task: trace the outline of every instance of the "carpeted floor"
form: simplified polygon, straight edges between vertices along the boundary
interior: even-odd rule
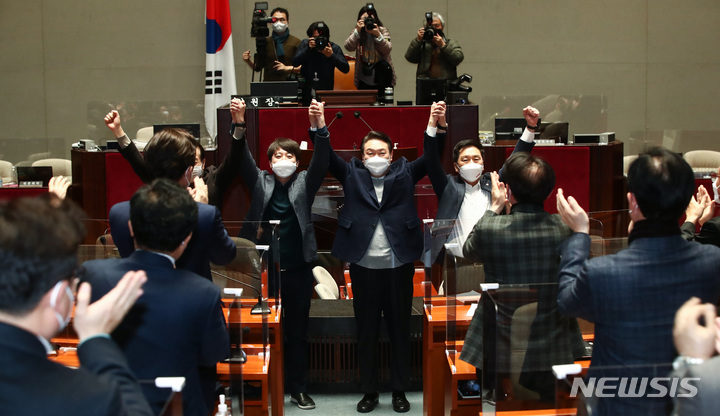
[[[357,402],[362,398],[362,394],[358,393],[356,394],[310,394],[317,406],[314,410],[301,410],[295,404],[290,402],[290,395],[285,395],[285,416],[310,416],[329,415],[334,416],[359,415],[356,409]],[[401,415],[393,411],[391,401],[392,397],[390,392],[380,393],[380,398],[378,406],[368,415],[375,416]],[[418,391],[414,392],[407,392],[406,396],[411,406],[410,411],[402,415],[414,416],[423,414],[423,399],[422,392]]]

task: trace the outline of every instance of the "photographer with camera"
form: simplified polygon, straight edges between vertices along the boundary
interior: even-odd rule
[[[243,59],[253,70],[258,72],[263,71],[262,81],[283,81],[287,80],[300,72],[300,66],[296,67],[292,65],[292,60],[301,42],[299,38],[290,35],[289,24],[289,13],[285,8],[277,7],[272,10],[270,15],[273,20],[271,42],[266,41],[264,64],[259,60],[255,63],[252,58],[250,50],[243,52]]]
[[[461,47],[456,41],[446,38],[443,31],[445,24],[443,17],[439,13],[431,12],[426,12],[426,25],[419,29],[416,38],[412,40],[405,54],[405,58],[410,62],[418,64],[416,74],[418,78],[427,78],[453,80],[457,78],[456,67],[463,61],[464,57]]]
[[[336,67],[343,73],[349,73],[349,65],[340,47],[330,41],[330,29],[323,21],[318,21],[311,24],[306,31],[308,39],[302,40],[292,61],[294,66],[302,66],[300,73],[304,79],[303,90],[303,104],[308,106],[314,97],[316,90],[332,90],[334,85],[334,71]]]
[[[369,3],[360,9],[356,26],[344,44],[346,50],[355,52],[356,60],[354,79],[355,86],[359,89],[377,89],[379,94],[383,94],[385,88],[395,86],[396,78],[390,55],[392,48],[389,31],[383,25],[373,4]]]

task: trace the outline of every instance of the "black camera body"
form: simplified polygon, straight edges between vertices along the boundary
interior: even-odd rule
[[[426,12],[425,15],[426,22],[424,30],[423,40],[427,42],[431,42],[436,34],[435,29],[432,24],[433,20],[433,12]]]
[[[315,49],[319,52],[326,48],[325,47],[329,45],[329,40],[327,37],[323,36],[319,36],[314,38],[315,40]]]
[[[273,23],[274,19],[267,16],[268,2],[256,2],[252,17],[251,24],[251,37],[268,37],[270,33],[268,26],[269,23]]]
[[[376,25],[376,22],[373,16],[368,16],[364,21],[364,26],[367,32],[368,31],[375,29]]]

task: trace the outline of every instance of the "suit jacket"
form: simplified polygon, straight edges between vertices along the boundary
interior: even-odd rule
[[[495,282],[501,284],[553,284],[532,286],[537,292],[537,313],[531,325],[527,350],[523,367],[523,371],[551,371],[551,365],[573,363],[575,358],[584,355],[584,346],[577,320],[560,315],[557,308],[557,295],[558,247],[571,233],[570,229],[563,223],[558,215],[546,213],[541,205],[527,204],[514,204],[510,215],[500,215],[488,210],[473,228],[463,248],[463,254],[469,260],[484,263],[487,282]],[[481,366],[483,317],[482,308],[478,308],[470,324],[460,358],[477,367]],[[498,322],[511,318],[516,307],[522,306],[522,302],[509,301],[498,304]],[[498,365],[507,366],[506,359],[498,358]],[[538,390],[538,386],[526,385],[534,390]],[[504,354],[504,350],[498,347],[498,353]],[[498,341],[503,339],[498,334]]]
[[[703,244],[711,244],[720,247],[720,217],[714,217],[704,223],[699,232],[695,234],[695,225],[690,222],[683,223],[681,227],[682,236],[689,241],[696,241]]]
[[[0,413],[4,415],[60,415],[74,416],[115,415],[153,415],[152,410],[143,396],[139,386],[122,353],[111,339],[100,337],[88,339],[79,346],[78,353],[81,364],[80,369],[71,369],[48,359],[45,348],[36,335],[9,324],[0,323]]]
[[[212,281],[210,262],[220,265],[229,264],[236,256],[236,245],[229,236],[222,222],[219,210],[214,206],[198,203],[198,225],[193,231],[193,235],[180,259],[176,263],[176,267],[196,273]],[[117,204],[112,207],[109,214],[109,219],[113,240],[118,249],[119,253],[122,257],[129,257],[134,251],[134,241],[130,234],[128,224],[130,217],[130,205],[128,200]]]
[[[435,219],[436,221],[453,220],[457,219],[465,194],[465,181],[458,175],[445,174],[442,165],[439,146],[428,146],[426,155],[427,173],[438,200],[438,209]],[[445,238],[432,238],[431,259],[435,261],[442,261],[443,245],[447,242],[448,233]],[[491,192],[491,172],[485,172],[480,181],[481,188],[489,197]],[[531,152],[535,145],[534,141],[529,143],[522,140],[518,140],[513,152]],[[445,133],[438,133],[434,141],[443,142],[445,138]],[[437,231],[438,223],[433,223],[433,231]],[[433,138],[426,135],[426,140],[433,140]],[[502,167],[499,173],[503,173]]]
[[[201,177],[208,187],[208,203],[222,209],[223,202],[225,193],[239,172],[240,156],[241,156],[239,140],[231,140],[231,145],[228,153],[222,162],[219,167],[211,166],[207,166],[203,171]],[[132,140],[129,145],[120,149],[120,153],[129,163],[133,170],[144,183],[150,183],[154,179],[150,173],[142,155],[138,150]]]
[[[434,45],[414,38],[411,42],[405,54],[406,61],[417,64],[416,77],[428,78],[430,75],[430,66]],[[446,39],[446,45],[439,50],[438,60],[442,73],[442,79],[453,80],[457,78],[457,72],[456,67],[464,60],[464,55],[458,42],[450,39]]]
[[[162,376],[186,376],[186,386],[183,392],[183,408],[186,415],[207,415],[213,406],[213,395],[216,382],[214,378],[202,378],[200,373],[206,374],[208,368],[214,369],[217,362],[228,356],[230,346],[225,319],[221,307],[220,289],[212,283],[187,270],[175,269],[170,260],[158,254],[138,249],[127,259],[94,260],[84,263],[85,273],[83,278],[91,283],[93,302],[113,288],[126,272],[133,270],[144,270],[149,278],[143,287],[143,293],[122,322],[111,335],[125,354],[132,370],[140,380],[150,380]],[[166,394],[152,387],[143,390],[157,415],[167,397]]]
[[[679,388],[678,395],[674,397],[675,407],[675,411],[674,416],[707,416],[716,415],[720,406],[720,395],[718,395],[720,388],[720,356],[716,356],[698,365],[689,365],[674,371],[669,377],[686,378],[700,378],[687,382],[696,388],[696,394],[692,395],[692,390]],[[690,397],[684,397],[685,394],[691,395]]]
[[[561,245],[558,304],[561,313],[583,318],[595,323],[595,338],[591,368],[600,367],[596,375],[610,374],[601,367],[620,366],[624,376],[646,377],[649,369],[623,366],[672,363],[676,355],[672,333],[675,313],[683,303],[694,295],[706,302],[716,303],[720,294],[720,248],[686,241],[680,236],[638,238],[632,241],[626,249],[614,254],[589,259],[590,237],[583,233],[575,233]],[[670,398],[639,398],[631,399],[616,398],[600,400],[600,414],[653,414],[665,411],[670,405]]]
[[[344,192],[344,205],[338,216],[338,228],[332,251],[335,257],[354,264],[361,260],[367,249],[378,222],[381,221],[394,254],[403,265],[419,259],[422,253],[423,243],[421,221],[417,215],[414,192],[416,183],[426,175],[425,154],[410,163],[404,157],[392,163],[384,178],[384,188],[382,202],[378,201],[369,171],[365,167],[362,161],[354,158],[348,163],[338,156],[331,147],[329,170],[342,184]],[[427,138],[424,149],[428,149]]]
[[[318,259],[316,238],[313,224],[311,220],[311,209],[315,196],[323,181],[327,171],[329,152],[329,134],[326,127],[317,131],[315,138],[313,155],[308,169],[293,175],[288,192],[289,198],[301,229],[303,244],[302,250],[305,261],[310,262]],[[273,193],[276,183],[274,173],[258,169],[244,137],[239,140],[240,146],[240,174],[247,188],[252,190],[251,204],[245,220],[251,223],[244,224],[240,236],[251,241],[257,241],[258,227]]]

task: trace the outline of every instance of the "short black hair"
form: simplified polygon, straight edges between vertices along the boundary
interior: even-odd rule
[[[289,13],[287,9],[281,7],[277,7],[273,9],[272,10],[269,16],[272,17],[276,12],[280,12],[285,14],[287,20],[289,21]]]
[[[289,153],[294,155],[297,160],[300,156],[300,149],[299,144],[295,141],[291,139],[287,138],[278,138],[269,145],[267,152],[268,160],[271,160],[274,154],[279,147]]]
[[[144,150],[144,159],[151,178],[156,179],[161,178],[176,181],[180,180],[187,169],[195,164],[196,148],[199,144],[190,133],[183,129],[168,128],[156,133],[149,141]]]
[[[484,160],[485,154],[484,149],[482,145],[479,140],[473,139],[467,139],[459,142],[454,146],[453,151],[453,160],[456,164],[458,162],[460,153],[467,147],[475,147],[479,149]]]
[[[325,36],[329,41],[330,37],[330,31],[329,27],[325,22],[321,21],[318,21],[311,23],[307,30],[307,34],[308,38],[312,37],[315,30],[319,32],[320,36]]]
[[[503,180],[509,187],[512,194],[518,203],[525,203],[542,204],[552,191],[555,185],[556,179],[553,168],[543,159],[539,157],[526,152],[516,152],[509,157],[504,164],[503,173]]]
[[[174,251],[191,232],[197,227],[198,219],[198,206],[187,191],[176,183],[166,179],[157,179],[150,184],[142,187],[130,199],[130,220],[135,241],[139,247],[155,251],[168,252]]]
[[[378,131],[370,131],[363,139],[361,143],[361,152],[364,153],[366,143],[370,140],[380,140],[386,143],[390,152],[394,151],[393,150],[393,144],[390,138],[385,133]]]
[[[85,237],[84,214],[80,208],[70,201],[63,200],[51,193],[35,198],[17,198],[0,203],[0,290],[0,310],[20,317],[33,310],[44,295],[59,281],[71,278],[77,266],[78,247]]]
[[[673,221],[677,222],[683,214],[689,203],[695,188],[694,174],[691,167],[679,154],[658,146],[650,149],[631,163],[628,172],[628,191],[634,194],[640,210],[645,218]]]

